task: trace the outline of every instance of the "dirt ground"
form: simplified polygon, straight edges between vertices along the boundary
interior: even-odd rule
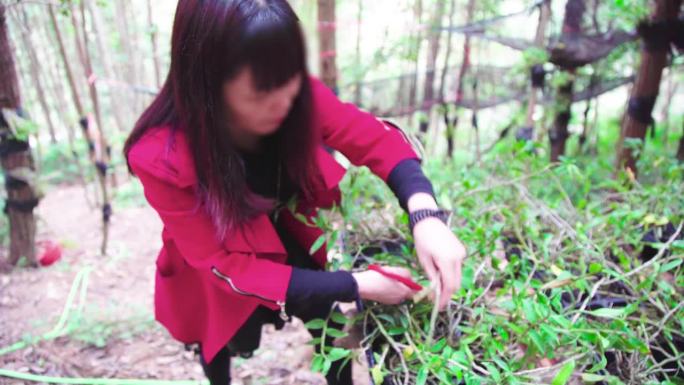
[[[192,351],[186,351],[183,344],[172,339],[163,327],[153,320],[153,281],[155,269],[154,260],[160,246],[161,223],[155,212],[141,201],[136,179],[118,188],[132,193],[124,207],[115,203],[109,240],[108,256],[99,255],[99,246],[101,241],[100,214],[98,209],[89,207],[85,200],[83,186],[63,186],[50,188],[37,209],[39,230],[37,239],[60,242],[64,248],[62,258],[50,267],[20,268],[8,273],[0,273],[0,350],[28,336],[40,336],[54,328],[62,314],[72,283],[80,270],[91,267],[83,310],[79,319],[74,305],[67,324],[74,327],[68,335],[32,344],[25,348],[0,356],[0,369],[58,377],[184,380],[204,380],[198,359]],[[310,337],[298,319],[280,331],[265,327],[260,348],[252,358],[233,360],[233,384],[325,384],[324,377],[308,370],[313,350],[306,342]],[[356,384],[368,384],[367,370],[356,361],[354,368]],[[36,383],[0,377],[0,384]],[[0,249],[0,260],[6,259],[7,250]]]

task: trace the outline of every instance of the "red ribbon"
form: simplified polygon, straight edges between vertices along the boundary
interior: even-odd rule
[[[372,264],[368,266],[368,270],[372,270],[377,272],[388,277],[398,281],[415,291],[419,291],[424,288],[419,284],[410,279],[385,270],[377,264]]]

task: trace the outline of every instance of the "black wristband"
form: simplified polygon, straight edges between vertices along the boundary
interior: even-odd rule
[[[414,228],[417,223],[429,217],[435,217],[439,219],[447,225],[450,216],[450,212],[446,210],[438,209],[420,209],[413,212],[409,213],[409,226],[412,234]]]

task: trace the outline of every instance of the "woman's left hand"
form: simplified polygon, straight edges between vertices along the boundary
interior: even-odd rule
[[[431,281],[439,289],[439,309],[444,311],[452,296],[461,286],[461,270],[462,262],[466,256],[466,249],[445,223],[436,218],[426,218],[416,224],[413,231],[415,246],[419,261]]]

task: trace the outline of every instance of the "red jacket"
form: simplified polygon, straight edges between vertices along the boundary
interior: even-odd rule
[[[209,362],[232,337],[258,305],[283,310],[292,268],[285,264],[287,254],[267,215],[260,215],[248,223],[243,230],[227,234],[224,242],[218,241],[211,218],[198,206],[195,191],[197,180],[187,141],[179,129],[175,135],[175,145],[167,152],[166,144],[172,132],[170,127],[158,127],[149,130],[130,150],[128,159],[132,169],[142,183],[146,199],[158,213],[164,225],[162,236],[163,245],[156,259],[155,296],[155,318],[166,327],[173,337],[185,343],[201,343],[203,355]],[[317,158],[323,188],[317,191],[313,201],[299,203],[301,207],[327,207],[340,201],[338,185],[346,170],[323,148],[325,144],[341,152],[355,165],[364,165],[385,181],[396,164],[405,159],[418,157],[401,131],[348,103],[342,103],[319,79],[311,78],[314,108],[313,123],[321,135]],[[287,209],[280,214],[288,230],[307,250],[322,231],[299,222]],[[312,256],[322,267],[326,264],[325,246]]]

